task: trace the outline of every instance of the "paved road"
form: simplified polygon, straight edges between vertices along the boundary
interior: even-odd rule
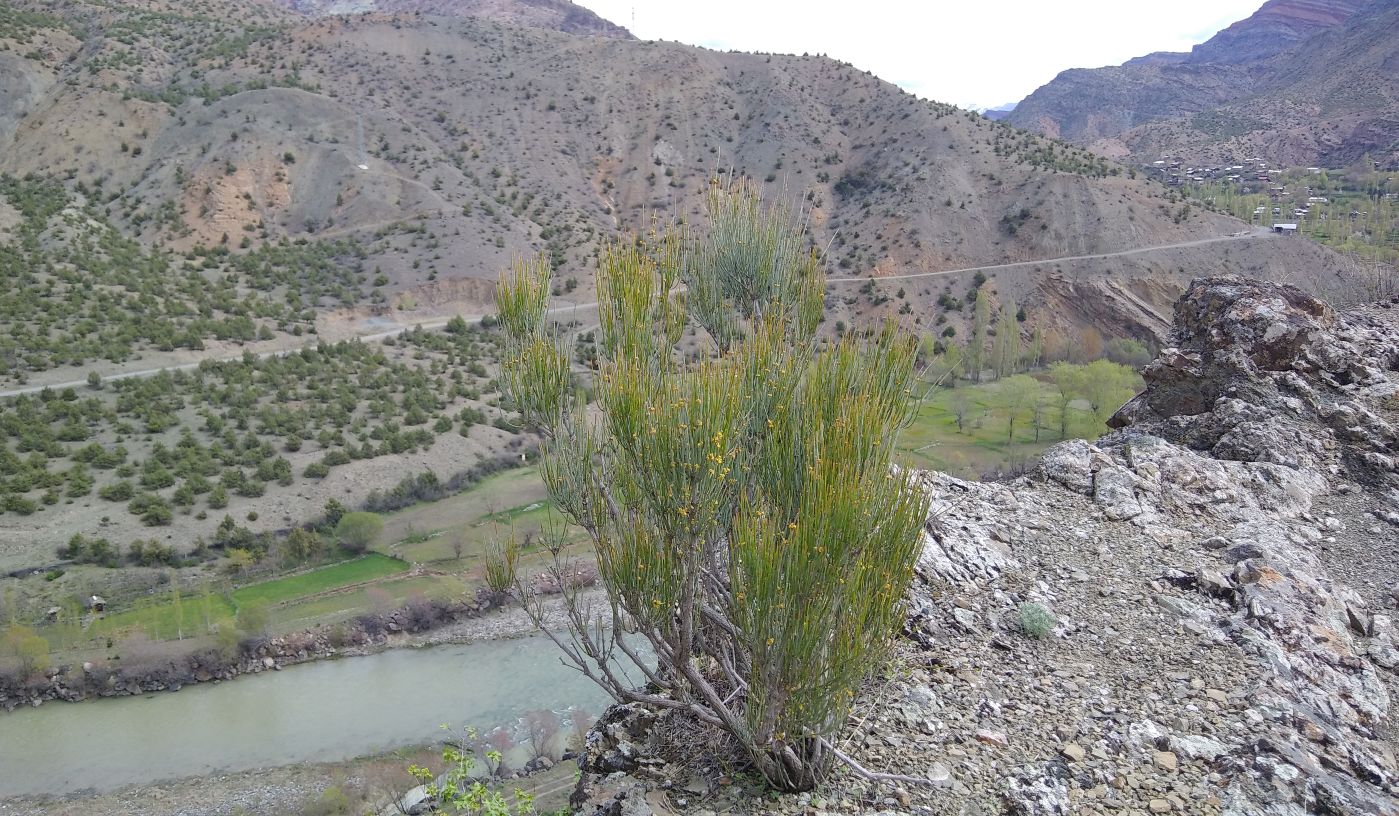
[[[910,274],[877,277],[878,282],[934,277],[981,271],[985,272],[1038,266],[1065,262],[1114,258],[1171,249],[1196,247],[1224,242],[1256,239],[1269,236],[1268,232],[1254,231],[1185,242],[1137,248],[1110,253],[1071,256]],[[425,329],[442,328],[451,318],[444,318],[418,322],[375,333],[359,335],[357,339],[366,342],[375,342],[396,336],[419,326]],[[162,371],[194,370],[201,362],[182,364],[123,372],[103,377],[105,381],[111,381],[152,376]],[[36,393],[46,388],[57,390],[86,386],[86,379],[65,382],[0,390],[0,398]],[[563,316],[573,312],[585,312],[597,306],[595,301],[551,308],[549,314],[555,316]],[[828,278],[827,284],[866,283],[871,279],[867,276]],[[261,352],[259,358],[282,356],[300,351],[300,347]],[[217,361],[241,359],[241,354],[204,358]],[[485,315],[461,315],[467,322],[479,322]],[[315,345],[314,340],[306,345]]]

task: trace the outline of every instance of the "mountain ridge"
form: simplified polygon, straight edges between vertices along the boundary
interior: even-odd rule
[[[150,255],[147,268],[171,265],[226,279],[240,297],[270,299],[282,316],[252,327],[270,335],[314,327],[323,338],[375,334],[382,327],[489,312],[491,281],[516,258],[544,252],[557,270],[556,305],[589,301],[594,257],[605,242],[646,227],[652,215],[699,220],[704,190],[713,176],[732,170],[808,216],[814,245],[825,248],[834,276],[876,280],[830,293],[829,328],[891,317],[951,344],[968,323],[975,272],[880,283],[882,277],[1030,261],[1030,267],[990,275],[995,298],[1025,306],[1037,327],[1069,337],[1086,328],[1154,342],[1169,304],[1199,268],[1334,286],[1342,259],[1310,243],[1262,239],[1079,261],[1052,260],[1217,238],[1244,229],[1243,223],[1186,205],[1173,191],[1079,148],[1027,134],[952,106],[922,101],[856,68],[824,58],[718,52],[684,45],[575,35],[472,17],[398,14],[304,17],[277,5],[201,0],[199,5],[73,3],[51,24],[30,26],[25,46],[0,53],[15,69],[0,94],[26,100],[10,132],[0,131],[0,174],[49,176],[88,223],[43,233],[70,255],[110,232]],[[183,329],[194,303],[170,302],[170,321]],[[27,375],[73,380],[76,372],[41,369]],[[296,269],[312,253],[315,276]],[[42,253],[25,266],[56,262]]]
[[[371,13],[483,18],[497,22],[558,31],[571,34],[635,40],[630,31],[569,0],[274,0],[293,11],[310,16],[334,16]]]
[[[1022,101],[1007,119],[1013,124],[1087,146],[1106,155],[1141,159],[1203,151],[1212,159],[1238,158],[1238,151],[1259,151],[1274,161],[1307,165],[1319,162],[1345,165],[1367,151],[1388,164],[1399,159],[1399,93],[1390,70],[1372,66],[1393,64],[1396,44],[1393,34],[1376,40],[1375,31],[1393,32],[1395,3],[1390,0],[1269,0],[1252,16],[1225,29],[1187,53],[1155,53],[1107,68],[1067,70]],[[1369,88],[1367,100],[1346,102],[1357,83]]]

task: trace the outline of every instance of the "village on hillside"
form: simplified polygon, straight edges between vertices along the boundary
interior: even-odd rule
[[[1392,262],[1399,254],[1399,174],[1382,173],[1374,162],[1362,161],[1348,168],[1281,167],[1259,156],[1215,165],[1197,164],[1184,157],[1169,156],[1141,165],[1142,172],[1208,207],[1284,234],[1302,234],[1329,246]]]

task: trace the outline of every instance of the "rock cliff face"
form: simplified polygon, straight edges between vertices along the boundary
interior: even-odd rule
[[[909,610],[906,641],[883,678],[868,685],[844,737],[851,753],[867,767],[929,778],[928,788],[891,789],[839,773],[825,790],[775,803],[778,811],[1062,814],[1076,813],[1382,814],[1399,812],[1391,704],[1399,690],[1399,632],[1393,622],[1399,560],[1399,310],[1384,304],[1343,314],[1293,288],[1218,277],[1195,282],[1176,306],[1173,342],[1146,370],[1147,390],[1114,416],[1115,432],[1095,443],[1068,441],[1050,449],[1032,476],[1006,483],[967,483],[933,472],[922,477],[935,502]],[[672,767],[646,760],[644,717],[615,712],[593,736],[590,755],[594,771],[628,771],[621,791],[585,774],[582,793],[618,812],[640,813],[659,802],[656,782],[671,776],[670,806],[685,798],[685,808],[757,810],[730,786],[682,785]],[[1054,615],[1054,631],[1036,640],[1020,626],[1027,604],[1039,604]]]

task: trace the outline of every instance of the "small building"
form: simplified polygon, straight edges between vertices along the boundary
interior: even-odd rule
[[[61,607],[55,606],[47,609],[45,617],[48,622],[56,622],[62,612]]]
[[[92,595],[88,601],[87,605],[89,610],[93,612],[105,612],[107,601],[100,596]]]
[[[1276,233],[1286,235],[1292,235],[1296,233],[1298,226],[1296,223],[1277,223],[1273,225],[1273,231]]]

